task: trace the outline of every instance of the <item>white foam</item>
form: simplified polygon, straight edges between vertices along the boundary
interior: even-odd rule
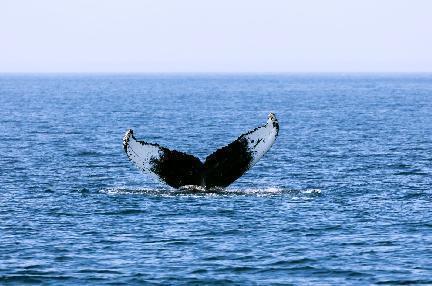
[[[308,189],[300,191],[305,194],[321,194],[321,190],[319,189]]]
[[[116,187],[99,190],[101,192],[110,195],[139,195],[152,196],[171,197],[178,196],[201,197],[235,196],[254,196],[258,197],[275,196],[287,196],[292,200],[298,200],[311,199],[323,192],[319,189],[313,189],[297,190],[278,187],[273,186],[265,188],[254,188],[234,189],[236,188],[208,190],[202,189],[193,186],[178,189],[178,190],[158,188],[138,188]]]

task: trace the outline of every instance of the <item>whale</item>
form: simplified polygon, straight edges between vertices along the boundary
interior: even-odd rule
[[[191,187],[207,190],[214,189],[224,189],[234,182],[259,161],[271,147],[277,138],[279,131],[279,123],[274,113],[270,113],[265,124],[240,135],[237,139],[225,146],[217,150],[205,158],[204,162],[192,155],[176,150],[172,150],[155,143],[137,140],[132,129],[128,129],[123,138],[123,148],[129,160],[143,173],[151,175],[160,181],[176,189]]]

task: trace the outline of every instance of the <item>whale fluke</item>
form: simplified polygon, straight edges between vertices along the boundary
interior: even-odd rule
[[[240,177],[256,163],[270,148],[274,142],[278,134],[279,128],[278,122],[274,114],[270,113],[266,124],[243,134],[231,143],[217,150],[206,158],[204,164],[196,157],[185,153],[163,147],[157,144],[136,140],[131,129],[127,131],[123,139],[123,147],[128,157],[141,171],[155,175],[158,179],[175,188],[187,186],[199,186],[206,189],[217,188],[224,188],[228,186]]]

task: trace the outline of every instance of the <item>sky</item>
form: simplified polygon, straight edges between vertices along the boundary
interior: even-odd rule
[[[284,0],[128,0],[0,0],[0,72],[201,72],[432,72],[432,1],[426,0],[300,0],[296,1]]]

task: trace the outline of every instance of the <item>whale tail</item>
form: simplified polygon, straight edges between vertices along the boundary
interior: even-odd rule
[[[166,148],[157,144],[136,140],[131,129],[127,131],[123,139],[123,147],[129,159],[143,172],[152,174],[170,186],[176,188],[193,185],[208,189],[213,188],[224,188],[228,186],[240,177],[256,163],[270,148],[278,136],[279,128],[278,122],[274,114],[270,113],[266,124],[241,135],[235,140],[226,146],[219,149],[207,157],[204,164],[195,156]]]

